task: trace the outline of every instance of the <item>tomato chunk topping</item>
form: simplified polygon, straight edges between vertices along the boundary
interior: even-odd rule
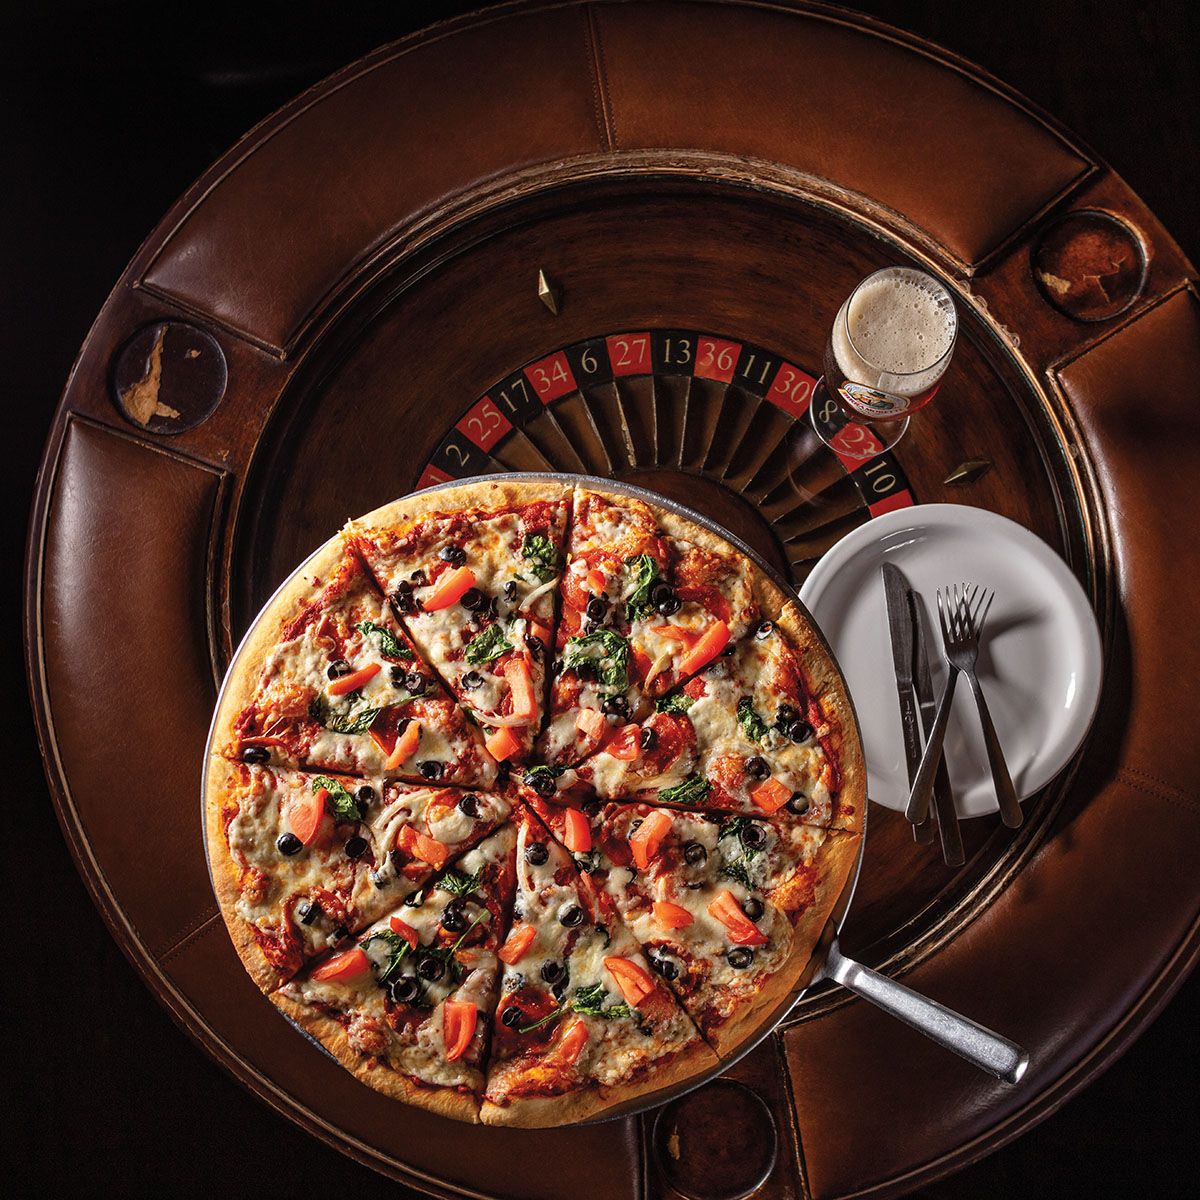
[[[335,955],[313,970],[310,977],[316,981],[339,981],[353,978],[365,972],[370,967],[370,961],[366,953],[359,947],[355,947]]]

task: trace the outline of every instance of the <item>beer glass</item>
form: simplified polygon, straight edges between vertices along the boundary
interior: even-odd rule
[[[882,269],[862,280],[842,305],[834,321],[824,349],[822,378],[815,389],[809,411],[812,427],[823,442],[843,458],[866,459],[893,447],[907,431],[910,415],[932,399],[953,354],[958,328],[958,315],[950,294],[935,278],[917,269],[895,266]]]

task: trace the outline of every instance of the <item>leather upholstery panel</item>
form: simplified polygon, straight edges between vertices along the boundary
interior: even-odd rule
[[[643,3],[597,7],[598,47],[611,104],[616,148],[691,147],[751,156],[782,163],[864,195],[915,222],[966,264],[978,262],[1084,173],[1090,165],[1054,133],[998,93],[937,60],[883,36],[874,37],[824,16],[749,5]],[[970,134],[964,138],[964,113],[970,113]]]
[[[43,613],[46,682],[56,743],[83,838],[143,943],[158,954],[166,951],[216,907],[201,847],[200,772],[215,693],[208,641],[206,562],[222,476],[210,469],[87,422],[72,419],[67,428],[46,532]],[[172,697],[168,710],[161,701],[165,691]]]
[[[257,142],[235,169],[218,180],[164,243],[143,278],[156,291],[256,340],[281,349],[288,346],[306,319],[355,266],[402,228],[446,199],[499,173],[600,149],[584,13],[570,9],[481,20],[458,32],[427,36],[348,76],[343,85],[296,109],[269,136],[249,135]],[[446,138],[455,139],[455,154],[446,154]]]

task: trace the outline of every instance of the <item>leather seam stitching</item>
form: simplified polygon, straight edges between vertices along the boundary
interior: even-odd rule
[[[1173,804],[1193,810],[1200,806],[1195,798],[1170,784],[1148,773],[1123,764],[1118,770],[1117,774],[1126,785]]]
[[[595,101],[597,119],[606,150],[613,152],[620,148],[612,115],[612,107],[598,22],[594,6],[589,5],[586,11],[589,41],[592,55],[593,92]]]
[[[214,921],[221,916],[218,909],[210,909],[187,924],[171,939],[166,950],[157,956],[159,964],[164,964],[183,949],[188,943],[203,931]]]

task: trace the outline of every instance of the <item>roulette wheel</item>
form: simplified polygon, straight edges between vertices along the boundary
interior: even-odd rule
[[[1145,626],[1128,587],[1160,595],[1164,546],[1139,556],[1123,503],[1152,465],[1118,451],[1132,367],[1166,338],[1181,405],[1197,350],[1192,271],[1176,246],[1113,172],[1011,93],[918,41],[818,6],[652,5],[529,6],[466,18],[367,57],[263,123],[182,197],[134,259],[88,337],[55,420],[32,522],[28,620],[38,721],[62,818],[87,881],[120,942],[174,1014],[221,1062],[271,1103],[371,1165],[434,1190],[534,1194],[515,1165],[479,1146],[449,1168],[432,1119],[398,1145],[386,1109],[361,1096],[253,1000],[215,916],[192,799],[215,685],[241,631],[281,578],[345,518],[431,481],[500,470],[568,470],[609,475],[687,502],[722,522],[797,582],[840,534],[894,505],[956,499],[1010,516],[1057,547],[1089,589],[1117,667],[1150,689]],[[1195,958],[1186,889],[1171,858],[1156,863],[1165,920],[1117,938],[1140,981],[1136,1003],[1084,972],[1061,994],[1086,998],[1064,1037],[1059,1013],[1039,1016],[974,982],[967,954],[1011,955],[1038,866],[1063,888],[1064,828],[1103,859],[1105,796],[1122,787],[1170,808],[1192,761],[1146,764],[1136,721],[1106,709],[1084,757],[1039,799],[1017,838],[980,822],[968,828],[968,865],[951,875],[885,814],[875,823],[849,949],[1048,1052],[1025,1094],[1007,1095],[950,1067],[927,1107],[851,1162],[841,1130],[847,1104],[885,1107],[924,1054],[831,990],[811,997],[738,1077],[772,1113],[767,1187],[805,1186],[814,1196],[907,1187],[979,1154],[1052,1107],[1154,1008]],[[930,268],[955,289],[965,332],[942,394],[894,454],[854,467],[822,454],[802,424],[830,311],[859,277],[892,260]],[[553,1152],[580,1172],[575,1188],[672,1188],[652,1120],[632,1118],[598,1156],[589,1131],[568,1131]],[[816,86],[769,86],[799,58],[866,70],[882,90],[833,102]],[[112,799],[130,741],[148,748],[123,800],[138,813],[178,796],[145,841]],[[905,165],[932,111],[935,152],[918,179]],[[117,713],[86,685],[83,662],[126,699]],[[871,118],[891,112],[896,144],[881,156]],[[835,1074],[846,1083],[810,1099],[796,1081]],[[1118,265],[1099,287],[1087,257],[1097,246]],[[714,61],[722,83],[701,117],[689,97],[708,90]],[[883,95],[888,77],[916,74],[916,91]],[[1094,742],[1112,733],[1124,749],[1115,768]],[[154,735],[166,703],[173,731],[169,746]],[[1094,976],[1112,975],[1097,945]]]

